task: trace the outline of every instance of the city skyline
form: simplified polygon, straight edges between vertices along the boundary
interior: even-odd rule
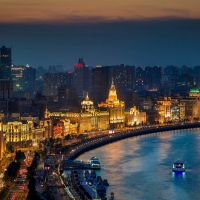
[[[0,46],[4,45],[7,47],[12,47],[12,64],[17,65],[24,65],[28,64],[32,67],[36,68],[40,66],[47,68],[51,65],[63,65],[65,69],[72,70],[79,58],[84,58],[86,65],[94,67],[97,65],[112,65],[123,64],[146,67],[158,65],[164,67],[168,65],[175,65],[179,67],[186,65],[192,67],[200,64],[199,54],[200,48],[200,26],[200,15],[197,11],[200,7],[200,2],[193,0],[190,4],[185,1],[180,4],[178,1],[169,1],[160,3],[143,1],[113,1],[94,2],[90,0],[82,1],[61,1],[57,2],[51,1],[42,1],[27,2],[21,0],[17,2],[11,1],[2,1],[3,8],[0,17]]]

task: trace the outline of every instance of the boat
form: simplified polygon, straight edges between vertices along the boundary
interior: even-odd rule
[[[177,160],[177,161],[173,163],[173,166],[172,171],[175,172],[185,172],[185,166],[183,162],[179,160]]]
[[[100,161],[99,160],[95,155],[94,157],[90,158],[89,162],[90,164],[96,161]]]
[[[100,162],[98,158],[97,157],[92,157],[89,161],[90,166],[91,164],[91,168],[100,168]]]

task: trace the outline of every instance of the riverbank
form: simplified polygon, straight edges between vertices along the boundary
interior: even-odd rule
[[[183,124],[164,126],[156,126],[142,127],[139,129],[131,129],[114,133],[106,135],[103,136],[98,138],[94,138],[88,141],[82,142],[72,147],[66,156],[69,156],[69,159],[73,159],[72,160],[76,158],[80,155],[86,152],[91,150],[108,144],[120,140],[132,137],[149,134],[166,131],[176,130],[194,128],[198,128],[200,127],[200,123],[186,123],[188,124]]]

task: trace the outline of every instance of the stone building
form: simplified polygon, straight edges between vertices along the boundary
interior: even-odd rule
[[[156,101],[156,104],[155,108],[157,111],[159,115],[158,121],[160,122],[158,123],[164,123],[171,120],[171,98],[169,97],[165,97],[162,99],[160,99]]]
[[[89,99],[88,92],[85,98],[81,103],[81,108],[80,112],[67,112],[65,113],[61,112],[57,112],[49,113],[49,117],[52,119],[58,119],[63,122],[64,122],[63,128],[61,129],[64,129],[64,136],[68,134],[75,133],[82,133],[91,131],[106,130],[109,128],[109,112],[107,111],[98,111],[100,110],[94,108],[94,103]],[[58,131],[59,127],[54,127],[54,131]]]
[[[131,126],[142,125],[146,124],[146,112],[141,112],[135,108],[137,107],[135,106],[131,108],[130,109],[130,110],[125,112],[125,122],[126,126]]]
[[[117,94],[115,86],[113,80],[111,86],[109,90],[108,99],[106,99],[106,102],[102,102],[98,104],[98,106],[101,110],[101,108],[108,110],[109,114],[109,120],[110,128],[123,128],[125,124],[125,118],[124,113],[125,105],[123,101],[121,101],[117,98]]]

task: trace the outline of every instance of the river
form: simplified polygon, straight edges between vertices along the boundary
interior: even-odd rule
[[[134,137],[112,143],[87,152],[78,157],[77,160],[87,160],[93,156],[97,156],[101,163],[101,169],[98,173],[102,176],[103,179],[107,179],[110,185],[107,190],[107,197],[110,198],[110,192],[114,192],[115,200],[185,200],[190,200],[199,199],[200,183],[200,128],[190,129],[163,132]],[[186,171],[185,173],[176,175],[171,170],[173,162],[178,159],[182,160],[185,163]]]

